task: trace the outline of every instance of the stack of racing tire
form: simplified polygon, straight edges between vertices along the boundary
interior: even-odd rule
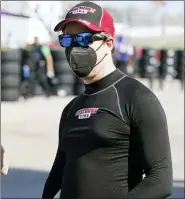
[[[10,50],[2,51],[1,54],[1,101],[16,101],[19,99],[20,93],[21,74],[21,50],[19,49],[8,49]]]
[[[139,62],[138,60],[139,67],[139,71],[141,79],[142,78],[154,78],[156,75],[156,69],[158,66],[158,59],[157,61],[156,56],[157,51],[156,49],[148,48],[143,48],[142,51],[142,57],[141,55]]]
[[[164,83],[165,78],[168,77],[172,78],[173,79],[176,75],[176,70],[175,70],[177,63],[177,59],[176,52],[175,50],[167,49],[161,49],[160,52],[160,64],[158,72],[159,72],[159,79],[160,85],[159,83],[160,89],[163,89]]]
[[[142,62],[142,57],[143,49],[140,47],[138,47],[134,46],[134,71],[135,69],[134,73],[136,74],[136,78],[137,76],[141,77],[141,74],[140,74],[142,67],[140,65],[141,60]]]
[[[183,50],[177,50],[176,53],[176,64],[175,71],[176,69],[176,74],[175,78],[178,79],[182,80],[184,76],[184,66],[185,68],[184,63],[185,54]]]
[[[66,59],[65,53],[64,49],[60,48],[62,49],[52,49],[51,51],[53,58],[54,63],[54,67],[56,78],[57,78],[59,82],[57,90],[58,90],[60,96],[65,96],[74,95],[73,89],[75,82],[75,75],[73,74],[71,69]]]
[[[176,74],[175,78],[180,81],[182,90],[184,87],[185,67],[185,61],[184,63],[185,59],[185,54],[184,50],[177,50],[176,53],[176,63],[177,63],[175,68],[176,72]]]
[[[144,48],[142,51],[142,55],[138,63],[139,65],[139,73],[141,78],[147,78],[149,81],[149,87],[153,90],[154,80],[158,75],[158,70],[157,70],[159,66],[159,59],[158,61],[156,54],[157,56],[157,49],[148,48]]]

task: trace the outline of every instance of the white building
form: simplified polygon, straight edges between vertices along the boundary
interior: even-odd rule
[[[26,45],[25,44],[28,33],[29,18],[10,16],[4,13],[8,12],[10,13],[20,15],[18,14],[27,15],[29,14],[26,11],[28,7],[28,2],[24,1],[1,1],[1,46],[7,46],[14,47]]]
[[[42,17],[46,23],[47,25],[51,26],[51,30],[53,25],[54,28],[54,24],[58,22],[58,14],[60,14],[61,7],[57,5],[60,2],[51,2],[43,1],[45,2],[33,1],[2,1],[1,4],[1,46],[4,47],[18,47],[25,46],[25,44],[30,43],[33,41],[33,37],[37,36],[39,37],[41,42],[47,42],[51,40],[51,37],[43,24],[38,18],[36,14],[34,12],[35,7],[40,4],[40,7],[39,12]],[[15,16],[10,16],[6,14],[5,15],[6,11],[13,14],[30,16],[30,18],[27,18]]]

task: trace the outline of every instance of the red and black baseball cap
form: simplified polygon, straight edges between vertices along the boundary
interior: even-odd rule
[[[114,22],[112,17],[108,11],[100,6],[92,2],[83,2],[78,4],[71,9],[69,11],[66,15],[65,19],[61,21],[55,26],[54,31],[57,32],[63,30],[65,25],[68,23],[73,21],[78,22],[83,25],[96,32],[105,32],[114,37],[115,30],[114,26]]]

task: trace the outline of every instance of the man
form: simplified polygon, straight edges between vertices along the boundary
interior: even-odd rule
[[[82,2],[74,7],[67,13],[66,18],[55,27],[55,31],[63,31],[63,34],[59,36],[59,41],[62,47],[66,47],[66,56],[72,70],[77,76],[83,80],[86,88],[85,92],[72,100],[65,108],[62,114],[59,127],[59,139],[58,150],[51,170],[45,184],[42,198],[52,198],[61,190],[60,198],[112,198],[165,198],[171,194],[172,184],[172,165],[166,118],[164,111],[155,95],[147,88],[138,81],[127,76],[114,66],[111,53],[114,45],[114,23],[112,17],[107,11],[96,4],[91,2]]]
[[[44,90],[47,96],[54,95],[52,94],[56,95],[56,91],[48,82],[48,78],[52,79],[53,77],[54,79],[54,71],[53,60],[49,47],[48,47],[45,45],[41,45],[39,41],[38,37],[35,37],[32,46],[32,56],[36,70],[36,76],[38,81]]]
[[[133,47],[128,41],[122,34],[118,34],[115,39],[115,53],[116,67],[122,71],[124,73],[129,75],[133,75],[134,71],[133,64],[134,66],[134,51]]]
[[[2,145],[1,146],[1,175],[5,175],[4,176],[8,174],[8,170],[9,168],[7,160],[5,153],[5,151]]]

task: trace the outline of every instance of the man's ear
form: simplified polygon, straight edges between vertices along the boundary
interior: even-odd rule
[[[112,47],[113,49],[113,46],[114,40],[111,38],[106,41],[107,46],[111,48]]]
[[[115,39],[111,38],[107,40],[106,43],[109,48],[111,48],[111,53],[114,54],[115,50],[114,44],[114,40]]]

